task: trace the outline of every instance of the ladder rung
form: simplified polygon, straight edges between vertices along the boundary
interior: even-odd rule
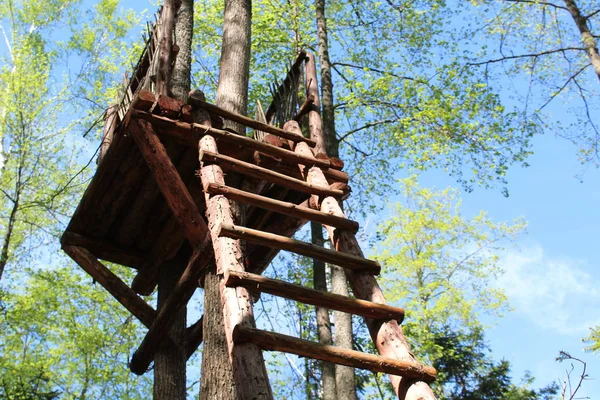
[[[404,309],[386,305],[321,291],[282,281],[268,278],[261,275],[238,271],[228,270],[225,274],[225,285],[229,287],[238,286],[243,286],[250,290],[263,292],[304,303],[375,319],[395,320],[401,323],[404,317]]]
[[[226,237],[243,240],[255,243],[263,246],[267,246],[289,251],[305,256],[318,259],[348,269],[376,274],[380,273],[381,268],[378,262],[353,255],[336,251],[283,236],[239,226],[223,224],[219,228],[217,234],[220,237]]]
[[[202,162],[210,162],[219,164],[224,169],[234,171],[257,179],[264,180],[283,186],[290,189],[310,194],[321,196],[332,196],[338,198],[342,198],[345,194],[344,190],[325,188],[310,184],[304,181],[293,178],[247,162],[241,161],[232,157],[205,151],[201,151],[199,157]]]
[[[325,345],[277,333],[247,327],[235,326],[233,333],[234,343],[252,342],[264,350],[279,351],[339,364],[367,370],[401,376],[406,378],[429,382],[434,381],[437,373],[434,368],[414,362],[403,361],[343,348],[337,346]]]
[[[226,196],[227,198],[279,213],[321,223],[325,225],[332,226],[337,228],[350,230],[354,233],[358,230],[359,224],[355,221],[333,215],[316,210],[291,203],[278,200],[244,191],[223,185],[219,185],[215,183],[210,183],[204,190],[211,194],[220,194]]]

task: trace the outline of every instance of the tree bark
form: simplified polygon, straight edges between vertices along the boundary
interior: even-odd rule
[[[186,317],[186,308],[184,307],[173,320],[170,331],[170,337],[165,340],[156,353],[154,360],[154,376],[153,399],[158,400],[186,400],[186,350],[185,339]],[[188,261],[185,257],[178,257],[171,261],[161,266],[158,284],[158,310],[163,306],[179,279]]]
[[[204,279],[204,313],[202,367],[201,371],[200,400],[231,400],[236,399],[236,394],[231,365],[229,358],[223,318],[223,310],[221,299],[220,279],[216,272],[214,264],[207,272]]]
[[[581,39],[598,79],[600,79],[600,56],[595,39],[589,29],[587,18],[581,14],[581,12],[575,0],[563,0],[572,17],[581,35]]]
[[[157,352],[154,361],[154,400],[185,400],[187,395],[186,390],[186,345],[185,341],[186,317],[186,307],[184,307],[173,320],[170,336],[175,340],[167,339]],[[163,26],[163,32],[175,32],[175,38],[179,49],[172,72],[170,65],[172,45],[167,46],[169,54],[160,54],[162,62],[163,57],[167,57],[169,66],[161,64],[162,68],[161,72],[165,73],[165,87],[170,87],[175,98],[185,101],[190,88],[191,54],[191,44],[193,25],[193,0],[183,0],[174,22],[174,27]],[[187,259],[183,257],[176,257],[175,259],[160,266],[158,284],[158,300],[157,311],[163,305],[171,293],[187,264]],[[166,92],[166,90],[159,87],[159,91]],[[170,6],[174,4],[172,0]]]
[[[333,94],[333,86],[331,70],[331,63],[329,57],[327,30],[325,11],[325,0],[316,0],[316,13],[319,57],[321,68],[321,95],[322,117],[322,133],[325,144],[326,153],[331,157],[339,157],[339,142],[336,135],[335,126],[335,114]],[[350,400],[357,399],[354,372],[353,368],[336,364],[336,382],[338,399]],[[353,349],[352,315],[338,311],[334,311],[335,333],[335,345],[344,348]],[[345,296],[349,295],[345,270],[339,267],[331,265],[332,293]]]
[[[174,42],[179,48],[175,62],[171,80],[171,90],[174,97],[187,103],[188,94],[191,86],[191,54],[193,30],[193,0],[183,0],[178,12],[175,17]]]

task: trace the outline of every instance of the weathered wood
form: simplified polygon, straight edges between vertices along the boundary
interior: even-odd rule
[[[314,100],[312,105],[308,114],[310,136],[317,144],[315,148],[316,153],[326,153],[326,145],[322,133],[322,124],[320,112],[320,104],[317,75],[317,70],[314,55],[308,52],[305,67],[305,75],[307,96],[312,96]]]
[[[329,345],[325,345],[273,332],[243,327],[237,327],[234,332],[234,339],[236,343],[251,342],[256,344],[265,350],[286,352],[303,357],[307,357],[368,370],[375,372],[381,372],[401,376],[408,379],[415,379],[430,382],[434,381],[437,373],[434,368],[414,362],[409,362],[365,353]]]
[[[377,348],[380,355],[412,363],[417,362],[404,335],[401,328],[396,321],[382,322],[368,318],[364,318],[368,327],[373,341]],[[372,275],[345,270],[354,294],[357,298],[382,304],[387,304],[383,294],[376,280]],[[430,399],[435,397],[425,382],[410,380],[394,375],[389,375],[395,391],[400,398],[418,399],[421,393],[427,393]],[[336,250],[359,257],[364,256],[355,235],[347,231],[338,230],[333,227],[325,226]],[[322,171],[318,168],[301,168],[301,172],[306,176],[307,181],[320,186],[329,185]],[[320,203],[320,210],[341,217],[345,216],[337,200],[331,197],[326,197]],[[296,121],[291,121],[286,124],[286,129],[300,133],[300,129]],[[295,148],[295,152],[304,153],[311,152],[311,149],[300,143]]]
[[[284,91],[284,87],[290,85],[292,78],[299,75],[301,65],[306,59],[306,52],[302,50],[299,53],[283,81],[277,89],[277,93]],[[269,106],[266,113],[266,119],[269,123],[275,113],[275,98]]]
[[[130,130],[148,165],[154,174],[159,187],[171,209],[185,232],[186,236],[194,248],[202,248],[210,244],[208,228],[198,209],[176,169],[169,158],[163,145],[157,137],[151,124],[143,120],[131,121]]]
[[[332,250],[290,238],[256,230],[239,226],[222,224],[217,232],[219,237],[226,237],[248,241],[265,246],[269,246],[293,252],[305,256],[319,259],[332,264],[338,265],[346,269],[356,270],[373,274],[379,274],[381,268],[377,261],[371,260]]]
[[[302,105],[301,105],[293,119],[294,120],[298,122],[306,115],[308,114],[311,109],[315,99],[313,95],[309,95]]]
[[[228,198],[258,207],[283,214],[294,216],[302,219],[306,219],[319,222],[355,232],[358,230],[359,226],[357,222],[351,220],[338,218],[307,207],[303,207],[292,203],[277,200],[247,192],[241,190],[226,186],[214,184],[210,184],[204,189],[212,194],[220,194],[224,195]]]
[[[369,318],[388,320],[393,319],[401,323],[404,317],[404,310],[400,308],[352,298],[305,287],[247,272],[229,271],[225,273],[225,285],[232,287],[237,286],[243,286],[249,289],[267,293],[286,298],[303,303],[323,307]]]
[[[138,349],[133,355],[130,362],[130,367],[131,371],[139,375],[147,371],[148,367],[152,361],[157,348],[168,333],[170,323],[176,315],[188,302],[196,289],[199,278],[212,258],[212,247],[208,245],[195,250],[190,259],[181,277],[169,297],[159,311],[149,330],[142,341]]]
[[[322,196],[344,197],[344,191],[314,186],[304,181],[295,179],[279,173],[230,157],[205,151],[201,151],[199,156],[200,160],[206,163],[218,163],[224,169],[233,171],[244,175],[274,183],[290,189],[310,194],[314,194]]]
[[[209,135],[220,141],[221,140],[245,149],[252,149],[272,156],[282,160],[280,161],[292,165],[301,164],[309,166],[316,165],[325,169],[329,168],[330,164],[329,160],[322,160],[318,159],[313,156],[299,155],[289,150],[284,149],[224,130],[214,128],[200,124],[191,124],[179,121],[175,121],[159,116],[135,110],[132,110],[132,117],[150,122],[156,127],[161,128],[161,133],[172,137],[179,142],[187,146],[196,147],[199,139],[205,135]]]
[[[97,161],[97,164],[100,164],[103,158],[111,144],[116,130],[117,120],[117,113],[118,105],[111,105],[106,111],[102,140]]]
[[[96,281],[102,285],[111,295],[146,326],[151,326],[156,316],[155,310],[142,299],[133,292],[124,282],[101,263],[87,249],[78,246],[62,245],[63,250],[83,269]]]
[[[150,250],[132,283],[132,289],[138,293],[144,295],[150,295],[156,286],[160,266],[166,261],[175,257],[185,240],[185,236],[176,217],[172,217],[167,220],[156,241],[157,244]],[[195,201],[198,208],[201,213],[204,209],[204,201],[202,191],[197,184],[189,184],[189,193]]]
[[[279,137],[297,142],[304,142],[313,147],[315,146],[315,142],[310,139],[299,136],[294,133],[288,132],[275,126],[266,124],[250,118],[225,110],[217,106],[201,100],[197,98],[190,98],[189,103],[196,107],[202,108],[206,110],[210,113],[216,114],[222,117],[259,131],[266,132]]]
[[[255,164],[274,171],[299,179],[303,179],[302,175],[298,170],[297,165],[282,164],[280,161],[272,157],[256,152],[252,160]],[[323,171],[329,183],[340,182],[345,183],[349,183],[349,177],[347,173],[331,168],[323,170]]]
[[[61,238],[61,244],[63,245],[76,246],[85,248],[89,251],[96,257],[103,260],[119,264],[133,268],[139,268],[143,265],[144,259],[144,254],[134,250],[121,248],[110,244],[103,241],[81,235],[73,232],[65,231]]]

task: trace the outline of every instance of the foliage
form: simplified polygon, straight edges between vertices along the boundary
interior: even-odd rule
[[[494,223],[482,212],[469,220],[460,214],[461,203],[458,199],[456,191],[451,189],[436,191],[419,187],[414,176],[402,182],[407,204],[397,204],[393,214],[380,227],[379,236],[383,239],[381,251],[377,257],[385,267],[383,284],[392,302],[401,302],[407,311],[407,319],[404,324],[407,334],[415,344],[415,348],[431,362],[439,358],[443,350],[433,341],[432,332],[444,325],[458,326],[480,328],[479,315],[486,314],[499,315],[507,308],[506,299],[502,291],[490,284],[502,272],[498,264],[499,256],[505,241],[513,238],[524,229],[524,221],[517,221],[512,225]]]
[[[468,67],[485,78],[484,82],[490,85],[496,92],[503,91],[512,94],[506,101],[518,104],[527,119],[537,124],[547,132],[554,133],[574,143],[578,149],[581,162],[585,165],[600,165],[598,119],[594,116],[598,113],[599,75],[592,65],[586,49],[588,45],[597,47],[600,19],[598,3],[592,0],[576,0],[572,2],[580,11],[584,19],[584,24],[590,31],[591,37],[584,39],[565,1],[514,0],[510,1],[472,0],[473,9],[466,2],[458,3],[469,11],[477,13],[476,23],[469,22],[463,36],[469,44]],[[555,113],[567,111],[573,122],[566,123],[556,118]],[[487,46],[479,45],[483,39]]]
[[[600,326],[598,326],[590,328],[590,335],[582,340],[590,345],[584,349],[587,351],[593,352],[597,353],[600,353]]]
[[[148,377],[134,377],[127,369],[127,362],[131,349],[141,340],[139,324],[101,287],[93,283],[91,279],[70,266],[52,269],[26,270],[27,278],[16,288],[8,289],[2,296],[0,319],[0,330],[2,337],[0,348],[0,397],[5,398],[102,398],[141,399],[148,398],[151,383]]]

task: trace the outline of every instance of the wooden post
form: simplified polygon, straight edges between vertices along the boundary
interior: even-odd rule
[[[176,0],[165,0],[161,17],[161,33],[158,57],[158,69],[156,77],[156,95],[168,95],[168,90],[172,71],[173,59],[172,61],[173,41],[173,35],[175,15],[177,8]]]
[[[115,130],[116,130],[118,105],[111,105],[106,111],[102,140],[97,161],[97,164],[100,164],[109,147],[112,142]]]
[[[410,350],[409,344],[403,334],[401,328],[396,321],[384,321],[365,318],[368,327],[372,338],[378,350],[379,354],[383,356],[413,363],[416,361]],[[348,271],[347,275],[354,293],[357,298],[382,304],[386,304],[382,291],[372,274]],[[434,400],[435,396],[429,387],[425,382],[406,379],[395,375],[389,375],[396,393],[400,399],[407,399]],[[328,226],[325,226],[336,250],[363,257],[360,247],[353,233]],[[316,167],[307,168],[301,165],[300,168],[307,181],[316,185],[329,185],[322,171]],[[337,200],[332,197],[325,197],[317,202],[320,206],[320,211],[343,217],[345,216]],[[302,143],[298,143],[295,147],[296,152],[304,154],[312,154],[311,149]],[[300,128],[296,121],[290,121],[283,128],[301,134]]]

